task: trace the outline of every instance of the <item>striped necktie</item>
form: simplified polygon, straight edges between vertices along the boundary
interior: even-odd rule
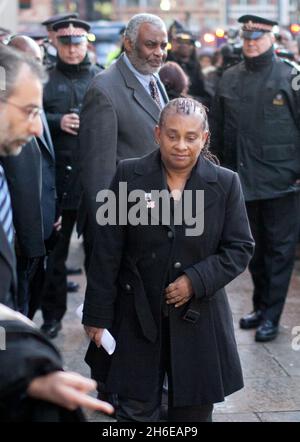
[[[149,83],[149,87],[151,95],[151,96],[156,103],[160,109],[162,108],[160,98],[158,89],[157,84],[155,80],[151,79]]]
[[[11,201],[9,192],[6,180],[2,166],[0,164],[0,222],[7,237],[8,241],[12,246],[13,242],[14,232],[13,226],[12,215]]]

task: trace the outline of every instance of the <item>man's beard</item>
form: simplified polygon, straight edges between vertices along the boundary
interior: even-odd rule
[[[132,64],[136,69],[136,70],[142,74],[147,75],[151,75],[158,72],[160,70],[162,63],[161,65],[157,67],[153,67],[148,64],[146,60],[141,60],[138,53],[138,49],[135,47],[129,57]]]

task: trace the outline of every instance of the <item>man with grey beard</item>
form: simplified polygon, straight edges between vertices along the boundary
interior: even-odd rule
[[[88,228],[93,235],[96,227],[96,196],[99,191],[108,187],[116,169],[117,164],[121,159],[140,157],[156,149],[154,137],[154,128],[158,121],[160,110],[168,101],[168,97],[164,88],[158,77],[158,71],[166,59],[167,49],[167,32],[164,22],[157,16],[150,14],[139,14],[132,17],[126,28],[124,36],[124,43],[125,51],[109,69],[97,75],[91,84],[85,98],[81,115],[80,136],[80,159],[81,179],[83,187],[83,199],[79,212],[78,233],[82,232],[84,223],[88,223]]]

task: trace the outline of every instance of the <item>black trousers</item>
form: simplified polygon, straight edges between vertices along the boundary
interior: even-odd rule
[[[283,310],[291,276],[295,257],[295,250],[299,233],[299,193],[292,193],[283,197],[274,199],[253,201],[246,203],[247,211],[252,232],[256,244],[254,255],[249,265],[249,269],[254,283],[253,304],[255,310],[262,309],[264,313],[264,317],[278,323]]]
[[[170,362],[170,344],[169,321],[169,317],[164,317],[162,321],[162,340],[161,355],[159,371],[159,381],[152,395],[152,399],[146,402],[120,396],[119,395],[115,404],[116,412],[116,419],[121,422],[156,422],[160,421],[163,384],[166,373],[168,376],[168,421],[173,422],[211,422],[212,418],[213,404],[199,405],[180,407],[174,407],[173,402],[173,389],[172,376]],[[182,373],[182,377],[188,375],[188,368],[186,373]]]
[[[53,250],[49,255],[47,264],[46,275],[41,303],[41,307],[44,321],[49,321],[56,320],[60,321],[63,317],[67,309],[67,279],[66,262],[68,255],[72,231],[75,225],[77,217],[77,210],[62,210],[62,226],[59,239]],[[83,237],[84,243],[83,241],[86,258],[85,263],[85,267],[87,270],[88,264],[87,259],[90,255],[91,244],[84,231]]]

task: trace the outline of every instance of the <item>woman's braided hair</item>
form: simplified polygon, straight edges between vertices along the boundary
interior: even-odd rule
[[[220,164],[218,158],[210,152],[209,148],[210,140],[210,135],[208,121],[207,113],[207,109],[204,105],[197,101],[189,97],[183,97],[172,100],[165,106],[161,112],[159,122],[159,126],[162,127],[163,126],[167,116],[170,114],[191,115],[197,115],[201,118],[203,131],[208,132],[208,136],[205,144],[200,154],[200,155],[216,164]]]

